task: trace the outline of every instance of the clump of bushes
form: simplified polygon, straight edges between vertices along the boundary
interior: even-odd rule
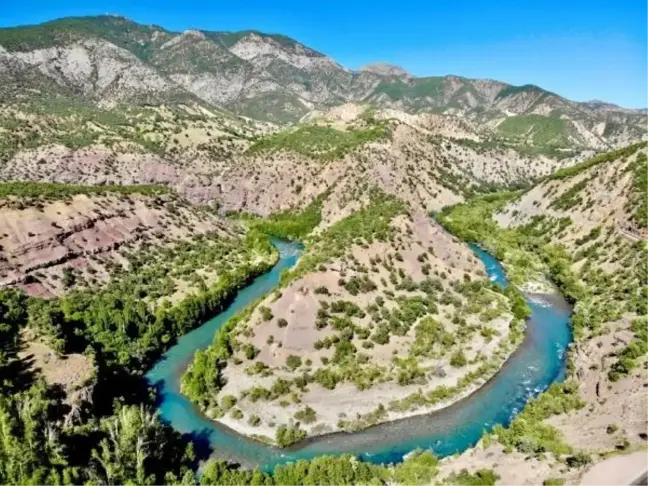
[[[275,440],[276,444],[280,447],[287,447],[292,444],[299,441],[304,439],[306,436],[306,432],[297,425],[282,425],[278,427],[275,433]]]

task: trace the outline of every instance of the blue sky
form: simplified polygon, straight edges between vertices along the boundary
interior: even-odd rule
[[[600,99],[629,107],[648,107],[647,81],[648,49],[646,26],[646,0],[601,1],[597,0],[491,1],[466,0],[459,2],[414,1],[389,2],[354,0],[339,1],[277,0],[111,0],[33,0],[18,2],[5,1],[0,14],[0,26],[36,23],[64,16],[110,13],[124,15],[142,23],[154,23],[172,30],[195,28],[214,30],[233,30],[252,29],[288,35],[334,58],[347,67],[356,68],[373,61],[384,61],[400,65],[417,76],[450,74],[499,80],[517,84],[533,83],[574,100]]]

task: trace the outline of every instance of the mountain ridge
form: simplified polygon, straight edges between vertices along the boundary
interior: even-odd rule
[[[116,59],[119,66],[112,68],[119,88],[111,91],[92,90],[92,101],[104,105],[116,105],[120,103],[162,103],[175,98],[194,99],[249,117],[281,124],[295,122],[314,110],[324,110],[349,102],[357,102],[413,113],[432,113],[453,115],[496,127],[511,117],[535,115],[543,117],[530,124],[538,130],[545,121],[566,120],[559,129],[566,135],[573,134],[582,146],[591,146],[587,139],[596,139],[607,149],[645,136],[645,117],[643,111],[621,108],[606,102],[575,102],[532,84],[517,86],[491,79],[476,79],[453,75],[414,77],[398,66],[374,63],[357,70],[348,69],[332,58],[288,36],[251,30],[234,32],[190,29],[183,32],[175,32],[156,25],[144,25],[121,16],[104,16],[68,17],[36,25],[0,28],[0,79],[15,83],[6,72],[35,72],[55,81],[60,89],[71,89],[73,96],[89,96],[78,81],[83,77],[91,78],[107,63]],[[521,120],[522,126],[512,132],[516,136],[529,135],[529,120]],[[96,55],[96,50],[110,51],[109,57]],[[104,66],[103,72],[112,70]]]

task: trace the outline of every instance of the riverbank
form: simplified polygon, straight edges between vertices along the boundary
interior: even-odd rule
[[[488,363],[490,372],[483,375],[478,362],[459,369],[446,368],[445,376],[431,378],[427,386],[416,385],[402,386],[396,383],[385,383],[376,385],[367,390],[360,390],[352,383],[340,383],[333,390],[311,384],[298,403],[286,403],[262,401],[245,404],[245,415],[260,417],[262,423],[253,425],[246,421],[227,416],[214,419],[237,433],[273,444],[276,430],[275,421],[282,416],[292,417],[308,406],[317,407],[317,421],[313,424],[300,424],[310,441],[326,440],[326,436],[340,432],[355,433],[363,429],[443,410],[472,395],[494,377],[517,348],[518,342],[511,343],[509,329],[511,317],[498,320],[492,327],[499,335],[497,339],[476,345],[484,356],[498,355]],[[238,369],[229,368],[224,375],[228,383],[223,392],[235,396],[254,386],[270,388],[277,375],[264,381],[251,380],[250,376]],[[425,404],[426,397],[444,390],[456,390],[461,390],[434,404]],[[472,375],[481,375],[471,383],[463,386]],[[422,361],[421,366],[432,365],[437,363]],[[379,415],[376,411],[381,405],[385,408]],[[407,410],[398,411],[398,407],[406,407]],[[298,442],[295,447],[301,447]]]

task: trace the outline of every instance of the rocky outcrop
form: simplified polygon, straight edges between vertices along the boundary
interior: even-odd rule
[[[76,43],[25,52],[12,53],[12,57],[19,62],[36,68],[44,75],[54,80],[57,84],[77,90],[92,99],[109,104],[145,95],[154,95],[161,101],[173,95],[179,89],[176,85],[163,77],[152,67],[144,63],[130,52],[102,39],[89,39]]]
[[[411,75],[404,69],[402,67],[386,63],[371,63],[359,69],[362,71],[368,72],[382,76],[390,76],[402,78],[410,77]]]
[[[0,206],[0,244],[2,248],[2,259],[0,263],[0,286],[19,286],[31,295],[49,297],[62,294],[66,289],[66,284],[61,277],[65,271],[73,271],[80,280],[101,281],[108,276],[107,266],[115,263],[120,264],[124,261],[118,250],[136,248],[142,245],[160,245],[176,239],[208,232],[226,234],[228,230],[222,220],[210,214],[198,213],[182,206],[182,201],[169,198],[151,198],[136,195],[126,196],[117,195],[97,196],[77,195],[68,200],[41,203],[39,208],[33,205],[14,208],[10,199]]]

